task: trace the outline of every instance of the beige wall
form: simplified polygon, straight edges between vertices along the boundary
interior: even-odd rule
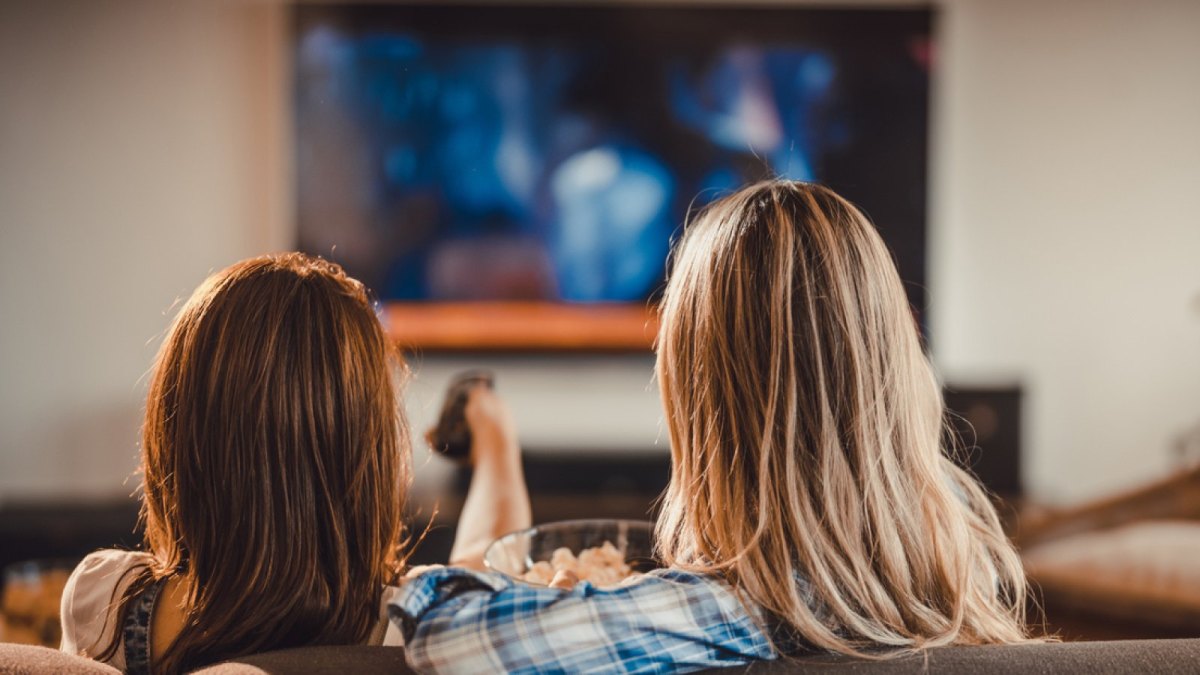
[[[1036,496],[1053,501],[1076,501],[1159,475],[1169,469],[1172,438],[1200,420],[1200,3],[1188,0],[966,0],[949,2],[942,24],[942,70],[936,102],[931,254],[932,331],[937,359],[950,380],[1017,379],[1026,387],[1026,484]]]
[[[146,370],[174,299],[189,292],[210,270],[261,250],[280,247],[285,218],[279,193],[287,177],[280,167],[282,86],[280,42],[283,18],[277,7],[256,3],[198,2],[54,2],[0,3],[0,442],[0,498],[49,495],[84,496],[130,493],[137,482],[122,483],[132,468]]]
[[[1200,131],[1200,2],[949,0],[943,4],[941,70],[936,94],[930,292],[936,359],[950,380],[1021,381],[1028,388],[1027,480],[1038,497],[1059,502],[1079,499],[1166,471],[1169,436],[1200,417],[1200,257]],[[0,3],[0,498],[120,495],[130,492],[144,375],[175,299],[187,293],[210,270],[245,256],[287,246],[289,213],[283,8],[259,2],[53,2]],[[550,447],[664,448],[649,358],[492,359],[529,444]],[[429,357],[419,362],[408,400],[418,427],[432,419],[445,378],[467,361]]]

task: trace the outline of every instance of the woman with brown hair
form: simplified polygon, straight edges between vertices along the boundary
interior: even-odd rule
[[[180,310],[158,354],[151,379],[142,434],[144,552],[105,550],[90,554],[72,573],[62,600],[63,650],[95,658],[131,672],[179,672],[238,656],[290,646],[398,642],[383,612],[404,563],[402,509],[410,474],[409,430],[398,400],[398,379],[403,367],[383,331],[362,285],[334,264],[299,254],[253,258],[233,265],[207,279]],[[466,414],[476,436],[476,460],[518,456],[504,407],[482,388],[474,392]],[[452,559],[468,560],[494,535],[528,524],[528,502],[510,498],[506,509],[474,509],[472,527],[460,532]],[[518,467],[503,478],[525,493]]]
[[[583,582],[568,590],[541,588],[454,570],[433,571],[406,585],[390,608],[406,628],[408,659],[417,668],[432,670],[664,672],[730,665],[815,649],[876,658],[947,645],[1015,643],[1028,640],[1024,617],[1026,584],[1021,564],[982,488],[952,462],[943,446],[943,402],[891,255],[872,225],[853,205],[824,187],[799,182],[773,181],[750,186],[710,206],[691,223],[676,250],[663,301],[657,347],[657,372],[671,444],[672,472],[657,526],[657,545],[664,568],[605,590]]]

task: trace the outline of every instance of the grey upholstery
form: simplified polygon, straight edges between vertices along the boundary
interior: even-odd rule
[[[402,674],[414,672],[406,665],[403,649],[398,647],[360,646],[340,647],[320,646],[283,650],[244,657],[196,671],[203,675],[258,675],[280,673],[295,673],[303,675],[341,675],[345,673],[380,674],[385,673]]]
[[[989,675],[1044,675],[1068,673],[1086,673],[1090,675],[1126,675],[1132,673],[1154,673],[1158,675],[1200,674],[1200,638],[1195,639],[1052,643],[1020,645],[952,647],[930,650],[925,659],[919,656],[873,662],[826,656],[814,656],[792,661],[761,662],[745,668],[705,671],[724,674],[740,672],[750,675],[779,675],[795,673],[819,673],[831,675],[893,675],[927,673],[981,673]]]
[[[886,675],[922,673],[1020,675],[1072,673],[1106,674],[1151,673],[1171,675],[1200,674],[1200,638],[1193,639],[1058,643],[1013,646],[953,647],[929,651],[927,658],[913,657],[880,661],[865,661],[826,656],[758,663],[749,667],[709,671],[722,674],[773,675],[813,673],[825,675]],[[408,673],[400,647],[310,647],[260,654],[201,669],[203,675],[251,675],[274,674],[320,675],[349,672],[366,674]],[[119,671],[82,658],[69,656],[47,648],[0,644],[0,675],[38,675],[44,673],[81,673],[85,675],[113,675]]]

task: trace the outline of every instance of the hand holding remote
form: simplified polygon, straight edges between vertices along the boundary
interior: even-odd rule
[[[488,371],[477,370],[461,373],[452,380],[447,390],[437,424],[427,433],[426,438],[432,449],[450,459],[464,463],[470,461],[471,455],[473,424],[468,420],[467,409],[473,393],[476,389],[490,391],[494,383],[494,376]],[[485,426],[482,419],[477,419],[477,426]],[[478,418],[485,417],[477,412],[472,416]]]
[[[470,455],[472,464],[477,465],[491,459],[511,459],[519,457],[520,453],[515,423],[506,403],[491,387],[477,385],[469,391],[464,413],[466,424],[470,432]]]
[[[450,560],[451,564],[484,571],[483,555],[488,545],[502,534],[531,526],[531,510],[521,462],[521,453],[512,416],[503,400],[492,390],[493,375],[484,371],[473,371],[457,376],[449,388],[438,425],[427,436],[434,449],[460,461],[469,461],[472,467],[471,480],[460,517]]]

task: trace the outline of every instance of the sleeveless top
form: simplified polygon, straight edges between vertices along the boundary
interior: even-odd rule
[[[61,606],[62,639],[60,651],[95,659],[115,638],[119,644],[106,663],[114,668],[132,673],[149,672],[149,658],[153,610],[164,582],[155,583],[134,602],[126,616],[118,616],[120,603],[134,577],[136,569],[149,564],[151,556],[144,552],[103,549],[95,552],[84,558],[71,574],[63,591]],[[377,623],[364,644],[403,646],[403,637],[399,627],[387,620],[387,606],[400,589],[385,585],[381,598]]]
[[[156,601],[167,579],[163,579],[152,583],[131,605],[124,619],[122,630],[124,643],[125,671],[128,675],[150,675],[150,649],[151,645],[150,626]]]

